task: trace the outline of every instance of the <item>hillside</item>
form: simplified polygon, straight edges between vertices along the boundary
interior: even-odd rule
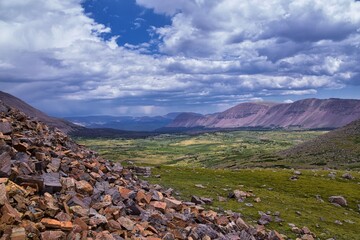
[[[49,116],[37,109],[31,106],[25,102],[18,98],[14,96],[4,92],[0,91],[0,101],[11,107],[18,109],[23,112],[30,117],[34,118],[37,120],[47,124],[50,127],[55,127],[59,129],[65,133],[67,133],[80,129],[81,127],[74,124],[68,121],[61,119]]]
[[[315,165],[325,166],[334,168],[336,167],[347,166],[347,168],[360,168],[360,118],[341,128],[320,136],[312,140],[299,145],[279,153],[289,160],[293,161],[306,162]]]
[[[332,129],[341,127],[359,118],[360,118],[360,100],[342,99],[305,99],[290,103],[242,103],[223,112],[203,116],[194,114],[180,115],[171,123],[166,127],[171,128],[194,128],[198,127],[209,128],[241,128],[248,127],[304,129],[324,129],[328,128]]]

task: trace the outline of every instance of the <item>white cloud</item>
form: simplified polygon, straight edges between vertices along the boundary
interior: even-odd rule
[[[108,32],[111,30],[100,24],[94,22],[94,20],[85,16],[79,0],[61,1],[57,0],[53,1],[26,1],[14,0],[12,1],[0,0],[0,27],[2,31],[0,38],[0,46],[3,51],[5,47],[11,50],[39,51],[54,48],[62,48],[67,47],[80,41],[89,41],[100,42],[98,35],[104,32]]]
[[[304,95],[315,94],[318,92],[314,89],[310,89],[308,90],[291,90],[283,91],[282,90],[281,95]]]
[[[299,1],[277,0],[263,1],[255,0],[236,1],[232,0],[212,1],[173,1],[168,5],[159,0],[137,0],[138,4],[151,8],[158,12],[163,12],[173,16],[171,26],[159,28],[157,32],[164,41],[161,49],[166,53],[177,54],[183,54],[189,56],[207,56],[211,55],[224,57],[231,56],[238,56],[239,50],[247,51],[247,41],[253,43],[252,49],[262,48],[265,40],[275,38],[283,38],[283,43],[294,42],[315,42],[325,39],[338,41],[345,38],[355,32],[359,25],[360,19],[358,12],[360,12],[360,3],[351,0],[339,1],[335,0]],[[236,51],[229,51],[228,48]]]
[[[172,18],[172,25],[152,29],[160,39],[160,54],[150,55],[150,44],[117,46],[117,35],[106,41],[100,36],[111,30],[85,14],[80,0],[25,0],[0,0],[0,82],[3,89],[45,106],[43,99],[47,96],[61,103],[77,102],[74,107],[79,109],[90,102],[101,107],[116,105],[119,113],[128,112],[132,108],[137,111],[150,113],[168,106],[213,104],[214,110],[223,104],[231,104],[239,99],[248,100],[269,96],[315,94],[322,88],[341,88],[354,81],[360,72],[359,62],[360,52],[358,27],[360,23],[360,3],[349,0],[339,1],[334,0],[298,1],[274,0],[267,1],[251,0],[178,0],[174,1],[152,0],[136,0],[138,4],[162,14],[166,14]],[[134,21],[139,24],[144,21],[139,18]],[[59,112],[67,111],[58,106]]]

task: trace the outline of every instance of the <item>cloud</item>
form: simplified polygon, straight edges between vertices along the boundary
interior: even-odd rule
[[[360,11],[360,4],[351,0],[342,1],[332,0],[303,1],[271,0],[265,3],[261,1],[235,1],[231,0],[215,1],[177,1],[170,6],[164,5],[162,0],[137,0],[138,4],[173,16],[171,26],[158,28],[157,32],[164,41],[162,51],[169,53],[180,53],[190,56],[215,55],[226,56],[239,54],[239,49],[249,51],[247,41],[252,43],[251,49],[256,49],[267,47],[272,47],[273,43],[268,44],[265,40],[276,40],[278,45],[291,45],[296,49],[296,43],[317,42],[323,40],[341,41],[355,33],[359,27],[360,19],[358,12]],[[236,51],[228,51],[228,48]]]
[[[282,90],[281,95],[304,95],[315,94],[318,92],[314,89],[309,89],[311,90],[291,90],[283,91]]]
[[[136,30],[137,29],[143,26],[142,25],[145,21],[146,23],[146,20],[142,18],[137,17],[134,21],[133,24],[134,25],[133,28],[134,29]]]
[[[149,42],[138,45],[128,44],[121,46],[116,43],[117,35],[105,40],[102,35],[111,33],[111,29],[97,22],[84,12],[80,0],[61,1],[29,0],[0,0],[0,81],[2,89],[21,97],[51,113],[67,115],[94,111],[105,114],[136,113],[151,113],[187,109],[200,110],[209,105],[208,111],[242,101],[292,95],[314,95],[323,89],[335,89],[359,85],[360,60],[360,2],[348,0],[340,1],[333,0],[299,1],[272,0],[265,2],[245,0],[215,0],[211,1],[195,0],[178,0],[169,2],[157,0],[136,0],[137,4],[172,18],[171,25],[150,29],[153,39]],[[138,28],[145,19],[139,18],[133,22]],[[156,43],[159,51],[154,54],[151,48]]]

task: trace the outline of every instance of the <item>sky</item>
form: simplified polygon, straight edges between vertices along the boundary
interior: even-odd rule
[[[242,102],[253,101],[267,101],[290,102],[306,98],[360,98],[360,1],[350,0],[166,0],[0,0],[0,90],[11,93],[52,116],[118,115],[161,115],[169,112],[188,111],[203,113],[219,112]]]

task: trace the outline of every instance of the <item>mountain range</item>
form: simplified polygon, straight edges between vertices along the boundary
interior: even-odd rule
[[[222,112],[208,115],[202,115],[194,113],[183,113],[176,117],[173,121],[165,127],[169,128],[200,128],[213,129],[252,128],[265,128],[306,129],[332,129],[341,127],[351,122],[360,118],[360,100],[344,99],[317,99],[313,98],[301,100],[291,103],[266,103],[262,102],[254,103],[242,103]]]
[[[167,114],[163,116],[148,117],[112,116],[97,116],[69,117],[65,119],[61,119],[49,116],[16,97],[4,92],[0,91],[0,101],[25,113],[29,116],[45,123],[51,127],[56,127],[66,133],[72,133],[75,135],[82,134],[94,136],[105,133],[108,137],[116,132],[116,136],[125,134],[130,136],[132,131],[136,131],[138,136],[147,136],[146,132],[189,132],[193,129],[200,129],[203,131],[209,131],[227,129],[240,129],[244,128],[265,129],[293,129],[297,130],[308,129],[336,129],[360,118],[360,100],[348,99],[337,99],[333,98],[329,99],[305,99],[290,103],[253,102],[241,103],[222,112],[205,115],[194,113],[186,113],[176,112]]]
[[[71,117],[66,117],[65,119],[75,124],[89,128],[108,128],[119,129],[129,131],[153,131],[168,125],[181,113],[173,112],[175,113],[169,113],[163,116],[145,116],[141,117],[123,116],[93,116]]]

